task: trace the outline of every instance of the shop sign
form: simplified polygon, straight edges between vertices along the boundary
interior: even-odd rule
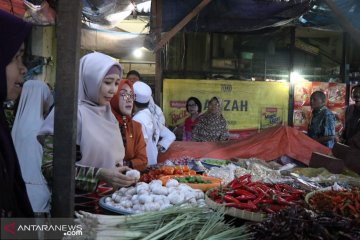
[[[288,83],[240,81],[234,80],[200,80],[178,79],[165,79],[163,87],[163,110],[166,120],[167,126],[176,126],[180,125],[184,122],[185,118],[189,116],[185,108],[187,99],[192,96],[197,97],[201,102],[203,107],[202,112],[207,110],[209,100],[214,96],[219,96],[222,100],[222,112],[228,124],[229,130],[239,130],[260,129],[286,123],[287,121],[289,87]]]

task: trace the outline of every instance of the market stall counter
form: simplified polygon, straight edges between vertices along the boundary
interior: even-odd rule
[[[305,135],[305,134],[291,127],[280,126],[267,129],[259,133],[242,140],[235,140],[224,142],[186,142],[177,141],[172,144],[167,152],[159,154],[158,161],[160,163],[170,159],[176,159],[185,156],[195,158],[202,158],[206,157],[211,158],[225,159],[238,158],[249,158],[254,157],[268,161],[273,160],[285,155],[308,165],[311,158],[311,154],[314,152],[325,154],[330,154],[331,150]]]

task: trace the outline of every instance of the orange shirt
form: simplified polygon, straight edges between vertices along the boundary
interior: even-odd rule
[[[137,170],[139,171],[143,171],[146,169],[147,165],[146,144],[143,137],[142,128],[140,123],[136,122],[131,119],[129,123],[133,126],[126,129],[126,139],[125,154],[124,161],[130,161],[131,163],[132,168]],[[128,164],[123,164],[126,165]]]

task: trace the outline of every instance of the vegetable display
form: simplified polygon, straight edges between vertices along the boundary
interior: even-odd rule
[[[358,221],[342,217],[331,212],[318,215],[299,206],[291,206],[273,215],[268,219],[260,223],[249,225],[250,230],[255,234],[254,239],[273,240],[283,239],[304,240],[316,239],[343,240],[347,239],[350,240],[360,239],[360,222]]]
[[[247,174],[235,179],[225,186],[211,191],[209,193],[209,198],[217,203],[222,204],[226,206],[254,212],[274,213],[279,211],[290,205],[293,205],[301,202],[304,192],[304,191],[294,188],[286,184],[268,184],[260,182],[251,182],[251,175]]]
[[[193,189],[185,184],[179,184],[179,182],[171,178],[166,184],[166,186],[162,186],[162,181],[158,180],[154,180],[149,184],[142,182],[137,183],[135,187],[122,188],[112,194],[112,196],[105,199],[105,202],[108,206],[128,212],[135,213],[150,212],[162,210],[177,205],[195,205],[200,206],[205,205],[204,197],[204,193],[200,190]]]
[[[187,165],[180,165],[178,166],[163,166],[158,169],[156,169],[152,170],[147,173],[144,174],[140,177],[140,181],[143,182],[149,183],[150,182],[153,180],[159,179],[161,177],[167,175],[186,175],[184,176],[191,175],[196,175],[196,172],[192,170],[191,171]]]
[[[213,212],[205,207],[184,208],[182,207],[174,207],[158,212],[146,213],[138,215],[120,216],[113,216],[93,214],[85,212],[76,213],[77,217],[76,222],[82,225],[83,233],[82,239],[110,239],[133,240],[137,239],[148,240],[156,240],[161,239],[168,240],[172,239],[201,240],[220,240],[227,239],[240,240],[251,239],[252,234],[248,233],[245,226],[240,227],[236,227],[229,223],[225,222],[225,218],[223,212]]]
[[[174,179],[178,181],[180,183],[186,183],[203,184],[207,184],[212,182],[209,180],[205,180],[200,176],[187,176],[185,177],[175,177]]]
[[[311,207],[315,210],[323,212],[331,212],[339,214],[347,217],[354,218],[360,220],[360,189],[352,189],[349,191],[317,191],[309,198],[308,202]]]
[[[206,164],[217,166],[224,166],[230,163],[228,162],[230,161],[225,160],[211,159],[203,159],[200,161]]]

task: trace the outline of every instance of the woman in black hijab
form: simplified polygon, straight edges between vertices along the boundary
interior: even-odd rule
[[[22,62],[22,58],[24,47],[23,43],[25,39],[30,33],[31,29],[31,25],[16,17],[6,12],[0,10],[0,99],[0,190],[1,194],[0,201],[0,217],[33,217],[33,212],[26,192],[26,188],[23,180],[15,150],[5,116],[3,106],[5,101],[10,100],[15,100],[20,94],[22,83],[22,76],[26,73],[26,69]]]

